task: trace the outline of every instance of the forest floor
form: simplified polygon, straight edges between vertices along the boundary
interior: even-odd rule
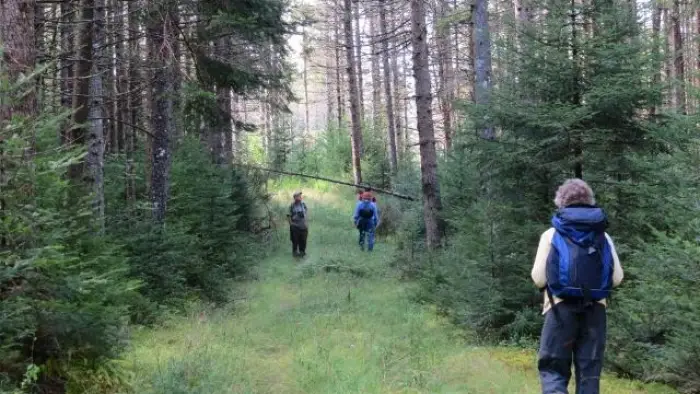
[[[193,311],[190,316],[172,320],[166,326],[139,332],[124,361],[134,369],[133,391],[137,393],[190,394],[245,393],[317,393],[330,394],[353,393],[539,393],[535,352],[513,348],[482,347],[469,344],[462,331],[440,317],[429,307],[411,301],[414,283],[399,280],[390,265],[394,249],[390,242],[380,241],[373,253],[362,253],[356,245],[356,232],[349,217],[354,203],[351,196],[332,191],[322,192],[305,191],[305,198],[310,211],[309,255],[303,260],[293,260],[283,230],[279,235],[282,246],[256,268],[255,279],[235,286],[230,305],[211,311]],[[602,382],[603,394],[663,394],[676,392],[661,385],[648,385],[606,376]]]

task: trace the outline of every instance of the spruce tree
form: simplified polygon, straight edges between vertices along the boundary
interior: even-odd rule
[[[664,230],[685,228],[683,211],[690,203],[684,190],[698,184],[680,168],[690,168],[687,161],[689,141],[683,130],[684,119],[649,113],[647,109],[659,105],[662,89],[653,79],[659,60],[650,55],[651,42],[640,30],[635,14],[626,1],[608,0],[589,3],[555,0],[539,4],[539,9],[546,9],[539,19],[519,27],[518,47],[503,48],[513,54],[508,65],[518,79],[499,81],[493,91],[490,104],[469,107],[471,119],[489,119],[496,128],[496,140],[485,140],[479,133],[480,124],[462,132],[461,139],[444,167],[446,216],[457,238],[442,262],[434,267],[428,293],[454,314],[457,320],[473,327],[481,334],[504,338],[538,336],[538,315],[542,299],[531,282],[529,273],[540,234],[549,227],[549,219],[554,209],[552,201],[557,186],[566,178],[581,177],[590,183],[610,218],[612,235],[624,260],[626,248],[641,239],[653,240],[652,227]]]

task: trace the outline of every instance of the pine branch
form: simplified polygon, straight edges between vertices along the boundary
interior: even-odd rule
[[[372,191],[393,196],[403,200],[416,201],[414,197],[382,189],[378,189],[365,184],[365,185],[342,181],[324,177],[286,171],[271,169],[250,165],[233,163],[234,165],[268,172],[281,174],[283,175],[296,176],[324,181],[332,183],[361,188],[370,187]]]

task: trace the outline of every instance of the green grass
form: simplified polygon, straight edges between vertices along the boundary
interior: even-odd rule
[[[191,394],[244,393],[539,393],[534,353],[515,349],[469,346],[459,330],[437,316],[431,309],[411,302],[412,285],[399,281],[387,266],[392,254],[391,245],[380,241],[373,255],[358,251],[350,218],[354,198],[329,191],[322,193],[307,191],[306,197],[311,215],[308,255],[305,261],[294,261],[287,246],[258,266],[257,280],[236,287],[231,305],[215,311],[193,311],[190,317],[172,321],[167,327],[140,333],[127,357],[127,364],[133,366],[135,378],[133,391],[137,393]],[[611,394],[642,393],[675,393],[667,388],[605,377],[602,392]],[[340,267],[340,272],[324,270],[326,266]]]

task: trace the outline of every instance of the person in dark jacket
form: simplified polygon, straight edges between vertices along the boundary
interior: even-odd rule
[[[594,195],[590,187],[581,179],[569,179],[556,191],[555,204],[558,209],[552,220],[553,227],[542,234],[531,275],[534,282],[544,293],[544,325],[542,331],[538,356],[538,367],[543,394],[567,394],[573,360],[577,394],[598,394],[606,340],[606,298],[612,288],[620,284],[623,278],[623,271],[613,241],[606,232],[607,218],[603,210],[595,205]]]
[[[302,200],[302,193],[298,191],[293,194],[294,201],[290,206],[287,216],[290,226],[290,238],[292,243],[293,255],[295,257],[305,257],[308,233],[308,210],[305,204]]]

